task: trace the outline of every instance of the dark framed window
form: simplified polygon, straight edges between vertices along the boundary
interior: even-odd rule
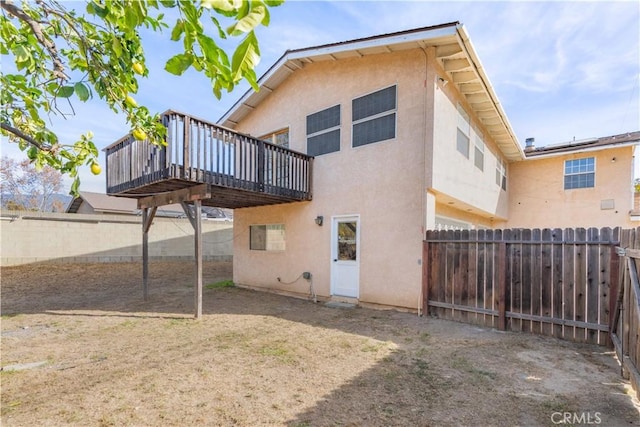
[[[352,120],[353,124],[352,141],[352,146],[355,147],[395,138],[396,132],[397,92],[397,87],[395,85],[352,100]]]
[[[335,106],[307,116],[306,121],[307,133],[307,154],[314,156],[335,152],[340,150],[340,122],[341,109],[339,104]]]
[[[564,180],[564,190],[570,189],[591,188],[595,186],[595,157],[590,157],[586,158],[565,161]]]

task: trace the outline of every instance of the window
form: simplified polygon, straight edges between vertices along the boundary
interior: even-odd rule
[[[289,179],[289,157],[284,153],[273,150],[267,150],[265,154],[265,176],[264,183],[279,186],[287,186]],[[260,139],[278,146],[286,148],[289,148],[289,130],[287,128],[260,137]]]
[[[481,135],[476,135],[475,140],[475,146],[474,163],[477,168],[482,171],[484,170],[484,156],[485,146]]]
[[[250,226],[250,250],[275,251],[285,251],[285,229],[284,224],[271,224],[269,225],[254,225]]]
[[[458,105],[458,115],[457,138],[457,150],[467,158],[469,158],[470,152],[470,126],[469,117],[462,107]]]
[[[306,122],[307,132],[307,154],[314,156],[335,152],[340,150],[340,105],[335,106],[307,116]]]
[[[352,146],[355,147],[395,138],[396,134],[396,109],[397,105],[396,94],[396,87],[395,85],[370,94],[357,98],[352,101],[352,120],[353,124],[352,141]]]
[[[506,164],[503,159],[496,155],[496,184],[504,190],[506,191]]]
[[[595,160],[594,156],[589,158],[585,158],[573,160],[565,160],[564,183],[564,189],[590,188],[595,186]]]

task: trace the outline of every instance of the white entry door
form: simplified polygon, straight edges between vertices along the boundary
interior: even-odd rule
[[[359,262],[360,258],[359,237],[360,232],[359,221],[359,216],[354,215],[350,216],[337,216],[332,218],[331,261],[331,291],[332,295],[356,298],[359,298]]]

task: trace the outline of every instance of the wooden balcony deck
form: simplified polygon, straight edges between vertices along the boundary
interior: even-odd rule
[[[227,208],[236,208],[312,200],[311,182],[313,157],[232,131],[182,113],[167,111],[161,117],[167,129],[167,147],[160,147],[134,139],[131,135],[127,135],[106,148],[106,165],[107,195],[136,198],[165,193],[205,184],[210,186],[211,197],[201,201],[203,205]]]

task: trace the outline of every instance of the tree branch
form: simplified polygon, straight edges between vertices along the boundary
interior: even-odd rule
[[[28,135],[4,122],[0,124],[1,129],[13,134],[13,135],[24,140],[31,145],[42,151],[50,152],[53,151],[53,147],[49,146],[50,145],[43,144],[37,141]]]
[[[63,62],[58,54],[55,44],[44,36],[41,24],[18,7],[14,5],[12,0],[0,0],[0,7],[13,16],[23,21],[30,27],[32,32],[37,40],[48,52],[53,62],[53,72],[56,77],[66,81],[70,79],[65,73],[65,67]]]

